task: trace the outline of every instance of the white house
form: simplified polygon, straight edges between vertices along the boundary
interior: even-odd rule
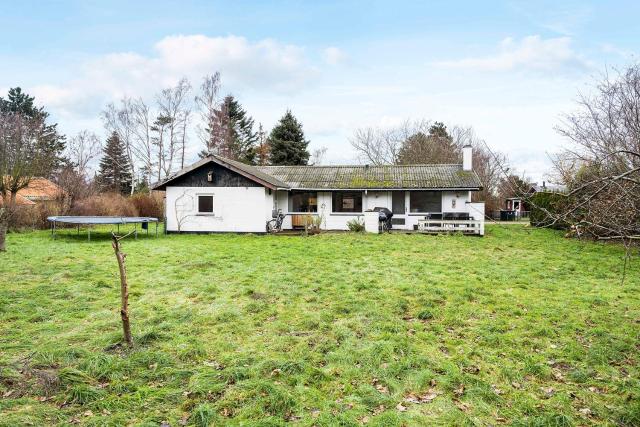
[[[251,166],[215,155],[211,155],[178,172],[166,180],[155,185],[153,189],[166,192],[166,232],[265,232],[267,223],[272,217],[272,210],[280,210],[286,215],[283,228],[290,229],[303,225],[304,216],[311,214],[321,216],[321,228],[329,230],[346,230],[348,221],[363,216],[364,211],[378,207],[386,207],[393,211],[393,229],[414,230],[424,219],[454,221],[484,221],[484,203],[471,203],[471,192],[481,190],[481,182],[472,168],[471,146],[463,148],[463,164],[444,164],[361,166]]]

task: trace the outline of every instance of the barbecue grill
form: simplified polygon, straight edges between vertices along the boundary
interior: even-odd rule
[[[391,230],[392,226],[392,220],[393,215],[392,211],[385,207],[376,207],[372,210],[378,213],[379,222],[382,226],[382,230]]]

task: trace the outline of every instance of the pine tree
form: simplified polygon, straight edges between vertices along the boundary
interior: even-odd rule
[[[254,123],[254,119],[248,115],[241,105],[233,96],[229,95],[224,101],[227,106],[227,110],[231,125],[233,142],[233,158],[242,162],[250,164],[255,163],[256,151],[256,145],[258,141],[258,135],[253,129]]]
[[[132,177],[131,166],[126,155],[124,145],[115,131],[107,140],[106,144],[103,150],[103,156],[100,162],[100,168],[97,180],[99,187],[104,191],[111,191],[118,192],[122,194],[130,194]]]
[[[269,137],[270,155],[271,164],[276,165],[307,165],[310,155],[307,148],[309,143],[305,138],[301,123],[294,117],[290,110],[287,110],[286,114],[282,117],[277,125],[272,130]]]
[[[35,99],[22,91],[20,87],[9,89],[7,99],[0,97],[0,112],[5,113],[19,113],[23,115],[27,118],[41,120],[44,124],[43,130],[39,136],[37,142],[44,153],[47,153],[42,157],[48,160],[46,162],[42,162],[36,174],[46,177],[51,177],[65,166],[67,162],[63,155],[66,144],[66,140],[65,136],[59,133],[57,127],[57,123],[52,124],[48,124],[49,113],[45,111],[43,107],[37,107],[34,102]]]

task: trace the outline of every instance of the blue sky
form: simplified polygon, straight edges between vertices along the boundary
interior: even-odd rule
[[[563,113],[571,110],[578,92],[589,92],[594,79],[608,67],[621,67],[638,59],[640,2],[597,1],[555,2],[512,1],[362,2],[329,1],[237,2],[5,1],[1,3],[0,92],[19,84],[46,106],[68,136],[84,128],[103,134],[99,113],[106,103],[124,96],[140,96],[152,103],[154,93],[187,75],[195,87],[204,74],[221,71],[224,91],[234,93],[256,120],[270,128],[287,107],[301,119],[313,147],[327,146],[327,163],[355,162],[348,140],[356,128],[367,126],[391,126],[407,119],[423,118],[474,127],[478,135],[493,147],[508,154],[515,167],[535,179],[542,179],[549,166],[546,156],[564,143],[554,130]],[[194,136],[192,156],[200,149]]]

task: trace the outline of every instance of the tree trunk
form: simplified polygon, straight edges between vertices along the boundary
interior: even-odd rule
[[[6,250],[6,236],[8,228],[8,218],[5,218],[6,214],[1,212],[0,213],[0,252],[5,252]],[[1,208],[0,211],[2,210]]]
[[[129,293],[126,272],[125,262],[126,254],[122,252],[119,242],[118,237],[112,233],[112,245],[118,262],[121,287],[121,316],[125,341],[130,348],[133,344],[130,327],[128,304]]]

